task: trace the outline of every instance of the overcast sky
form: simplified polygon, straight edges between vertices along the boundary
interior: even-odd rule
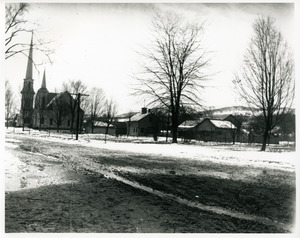
[[[26,16],[30,20],[39,24],[38,38],[54,41],[51,46],[56,51],[52,58],[54,64],[47,64],[39,66],[40,75],[35,69],[34,76],[34,87],[36,92],[41,85],[43,69],[46,68],[47,87],[50,92],[61,88],[63,82],[70,80],[82,80],[90,88],[94,86],[103,88],[107,94],[113,96],[119,104],[119,112],[134,111],[144,106],[144,102],[139,102],[129,96],[131,86],[133,82],[131,75],[139,71],[139,58],[136,52],[149,43],[151,32],[151,19],[156,9],[175,11],[194,21],[205,22],[205,32],[203,38],[204,47],[213,54],[209,69],[214,73],[209,86],[202,95],[206,106],[222,107],[226,106],[241,105],[240,101],[233,92],[233,74],[238,71],[252,34],[252,24],[258,15],[275,17],[277,25],[293,51],[294,11],[294,4],[236,4],[232,3],[222,4],[111,4],[58,4],[32,3]],[[27,60],[24,56],[20,55],[6,61],[5,78],[10,81],[16,93],[21,89],[26,70]],[[21,38],[26,42],[30,42],[30,34]],[[34,59],[38,61],[41,56],[34,51]]]

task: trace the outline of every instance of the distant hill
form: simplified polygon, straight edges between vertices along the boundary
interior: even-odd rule
[[[252,111],[258,111],[258,109],[246,107],[247,106],[233,106],[231,107],[224,107],[215,109],[207,110],[202,113],[205,115],[211,115],[215,116],[228,115],[230,114],[235,115],[243,115],[248,116],[252,115]]]
[[[246,106],[233,106],[231,107],[225,107],[208,110],[202,112],[204,116],[205,115],[219,116],[226,115],[230,115],[228,114],[236,115],[251,116],[253,112],[255,112],[259,113],[259,109],[255,108],[251,108]],[[290,111],[293,113],[295,113],[295,109],[291,108]]]

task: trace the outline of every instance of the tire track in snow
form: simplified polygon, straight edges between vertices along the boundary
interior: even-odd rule
[[[223,207],[205,205],[201,203],[195,202],[179,197],[175,195],[163,192],[143,185],[137,182],[131,181],[104,168],[98,163],[91,160],[82,159],[78,160],[74,160],[67,156],[61,154],[61,159],[71,165],[72,165],[72,169],[76,169],[76,167],[80,167],[88,171],[92,171],[103,175],[107,178],[114,179],[135,188],[148,192],[152,194],[160,197],[169,199],[181,204],[186,205],[193,208],[197,208],[204,211],[212,212],[216,214],[222,215],[226,215],[231,217],[251,221],[258,222],[262,224],[267,225],[278,227],[288,232],[292,232],[293,226],[276,221],[275,221],[268,218],[254,215],[246,214],[240,212],[222,208]],[[36,152],[30,152],[30,154],[35,154],[39,156],[43,156],[57,160],[58,158]]]
[[[117,175],[113,172],[108,171],[99,167],[99,163],[91,161],[87,162],[86,160],[79,161],[74,162],[81,167],[87,170],[102,174],[107,178],[114,179],[121,182],[138,189],[145,191],[163,198],[166,198],[174,201],[178,203],[186,205],[193,208],[197,208],[201,210],[215,213],[221,215],[226,215],[235,218],[251,221],[258,222],[262,224],[267,225],[278,227],[288,232],[292,232],[293,226],[276,221],[275,221],[268,218],[254,215],[246,214],[240,212],[222,208],[223,207],[211,206],[181,198],[172,194],[167,193],[148,187],[136,182],[131,181],[119,175]]]

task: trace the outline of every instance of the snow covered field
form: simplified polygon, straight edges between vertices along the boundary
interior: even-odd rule
[[[296,152],[260,152],[258,146],[203,143],[193,144],[179,144],[164,143],[165,137],[155,144],[150,138],[116,138],[110,137],[106,144],[99,135],[80,135],[78,142],[73,135],[61,133],[48,133],[31,130],[26,132],[18,131],[7,131],[5,158],[7,227],[8,231],[41,231],[73,231],[74,226],[63,225],[56,219],[72,219],[76,223],[80,222],[80,215],[70,218],[70,212],[57,216],[61,211],[61,202],[65,200],[74,202],[74,192],[76,195],[76,205],[72,205],[72,213],[85,213],[91,209],[90,204],[97,201],[104,205],[93,213],[104,226],[93,224],[94,219],[88,219],[81,229],[76,224],[76,232],[114,232],[118,230],[134,232],[140,231],[161,232],[187,231],[194,232],[283,232],[292,231],[294,218]],[[118,206],[118,213],[122,213],[125,217],[113,217],[111,222],[102,217],[102,212],[112,215],[116,212],[113,208],[117,204],[104,207],[108,200],[127,205]],[[132,226],[136,221],[128,220],[128,208],[133,217],[141,216],[150,223]],[[30,207],[35,212],[30,215],[32,223],[25,227],[23,218]],[[172,201],[175,216],[170,214],[165,201]],[[200,223],[190,219],[194,217],[198,221],[199,211],[205,218]],[[34,202],[24,206],[19,200],[23,198]],[[157,211],[149,217],[143,209]],[[45,229],[43,224],[47,224],[47,219],[51,219],[52,225]],[[153,207],[152,196],[161,201]],[[168,217],[168,223],[163,226],[165,219],[160,208]],[[194,210],[185,210],[182,205],[194,208]],[[206,212],[212,212],[212,217],[208,218]],[[130,191],[126,185],[138,190]],[[125,196],[120,196],[120,188],[124,192]],[[53,205],[55,207],[53,217],[51,211]],[[52,199],[51,207],[46,203]],[[144,205],[137,209],[137,203]],[[101,196],[93,197],[101,191]],[[116,225],[112,226],[112,221],[117,221]],[[106,184],[114,184],[113,188]],[[133,195],[137,200],[131,200]],[[89,200],[89,204],[84,203]]]
[[[297,154],[295,151],[287,152],[263,152],[259,151],[260,146],[254,145],[250,146],[246,144],[238,144],[234,145],[228,144],[207,143],[197,144],[183,144],[159,143],[166,140],[164,137],[160,137],[158,143],[154,143],[152,137],[136,138],[137,137],[126,139],[132,142],[122,142],[122,138],[111,137],[105,144],[103,139],[103,135],[84,134],[79,136],[79,141],[75,140],[75,136],[65,134],[51,133],[50,135],[46,132],[40,132],[36,130],[31,130],[31,133],[25,132],[22,132],[19,127],[17,133],[32,137],[55,142],[59,142],[82,145],[92,147],[105,149],[113,151],[121,151],[142,154],[176,157],[184,158],[193,160],[212,161],[220,163],[238,165],[244,166],[249,165],[262,168],[264,167],[285,170],[294,170],[297,163]],[[274,148],[279,147],[278,145],[270,145],[269,148]]]

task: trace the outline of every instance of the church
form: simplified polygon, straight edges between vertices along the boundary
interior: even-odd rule
[[[33,39],[31,39],[25,78],[23,82],[23,87],[21,91],[21,107],[20,112],[17,118],[17,126],[39,129],[56,129],[57,131],[64,130],[76,131],[77,119],[78,117],[81,130],[84,111],[79,107],[79,118],[77,114],[78,108],[77,102],[68,91],[57,93],[49,92],[46,86],[46,72],[44,71],[41,87],[40,87],[35,95],[34,89],[33,68]]]

